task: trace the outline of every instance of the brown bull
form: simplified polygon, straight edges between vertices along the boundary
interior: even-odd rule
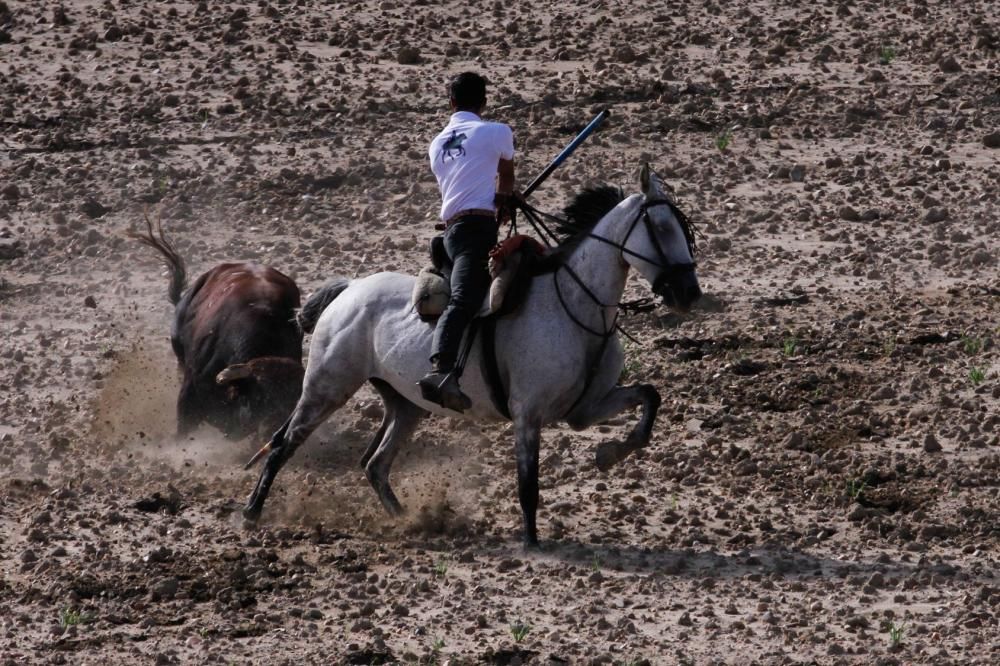
[[[302,364],[302,332],[294,316],[300,302],[300,291],[293,280],[273,268],[252,262],[222,263],[205,272],[187,289],[185,263],[164,236],[158,220],[155,226],[146,216],[147,233],[128,232],[132,237],[162,254],[170,272],[168,299],[176,306],[170,339],[183,377],[177,403],[178,436],[186,434],[203,422],[213,425],[231,437],[241,437],[256,431],[273,432],[293,409],[301,390],[304,371]]]

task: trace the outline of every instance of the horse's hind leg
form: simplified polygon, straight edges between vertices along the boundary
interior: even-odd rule
[[[616,386],[602,398],[585,410],[574,413],[568,421],[569,425],[577,431],[609,419],[622,412],[641,405],[642,413],[639,421],[629,434],[624,442],[612,441],[599,444],[596,454],[596,465],[602,471],[607,471],[638,448],[643,448],[649,443],[654,423],[661,401],[659,394],[653,386],[648,384],[643,384],[624,387]]]
[[[365,475],[378,495],[383,506],[390,515],[397,516],[403,514],[404,510],[393,491],[389,482],[389,475],[392,463],[398,451],[398,446],[409,438],[418,423],[426,412],[403,397],[386,384],[379,391],[383,398],[386,412],[383,422],[385,429],[384,436],[378,444],[375,450],[364,463]]]
[[[330,391],[329,387],[307,384],[291,416],[272,437],[265,448],[271,450],[264,462],[262,471],[243,511],[243,517],[249,521],[256,521],[260,515],[272,484],[277,473],[303,442],[335,411],[345,404],[350,397],[359,386],[349,391]]]
[[[383,403],[384,413],[380,425],[378,429],[371,439],[360,461],[360,465],[363,470],[367,467],[369,461],[376,451],[383,440],[387,429],[392,419],[392,414],[389,408],[390,401],[398,394],[388,383],[376,378],[371,378],[370,382],[382,399]]]

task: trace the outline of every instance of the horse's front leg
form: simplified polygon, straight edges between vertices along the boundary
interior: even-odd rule
[[[617,441],[604,442],[598,446],[595,457],[596,466],[604,473],[637,449],[645,447],[650,441],[653,426],[661,401],[660,395],[652,385],[641,384],[625,387],[617,386],[611,389],[604,397],[589,405],[583,405],[571,415],[567,422],[575,430],[581,430],[609,419],[627,410],[642,405],[642,413],[639,421],[623,442]]]
[[[540,423],[515,419],[515,446],[517,469],[519,499],[523,515],[524,535],[523,540],[526,548],[538,548],[538,540],[536,519],[539,496],[539,471]]]

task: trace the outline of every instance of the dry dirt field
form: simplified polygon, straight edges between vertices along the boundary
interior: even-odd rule
[[[654,2],[260,0],[253,3],[5,0],[0,12],[0,664],[447,664],[994,664],[1000,662],[1000,18],[991,1]],[[294,276],[306,295],[331,276],[420,268],[439,202],[424,147],[447,118],[444,82],[465,68],[486,72],[492,84],[488,116],[510,123],[518,139],[518,177],[525,184],[603,107],[612,117],[532,198],[553,212],[585,185],[606,181],[635,193],[637,167],[647,160],[663,175],[700,231],[699,276],[707,298],[686,317],[660,309],[624,320],[631,335],[624,381],[652,381],[665,399],[651,446],[604,475],[593,464],[596,443],[623,435],[634,413],[580,434],[556,426],[543,433],[539,554],[523,552],[509,428],[428,419],[394,466],[394,478],[411,517],[387,519],[356,463],[381,414],[374,392],[364,392],[326,424],[280,475],[259,527],[242,527],[238,510],[257,476],[241,467],[261,441],[227,441],[208,427],[182,442],[173,438],[177,376],[167,337],[171,316],[162,264],[123,233],[156,209],[194,276],[225,259],[258,259]],[[648,286],[633,275],[625,296],[648,296]]]

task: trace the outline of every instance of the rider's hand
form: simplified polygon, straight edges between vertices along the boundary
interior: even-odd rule
[[[502,224],[509,222],[517,209],[523,201],[519,193],[515,193],[495,192],[494,203],[497,210],[497,215],[498,221]]]

